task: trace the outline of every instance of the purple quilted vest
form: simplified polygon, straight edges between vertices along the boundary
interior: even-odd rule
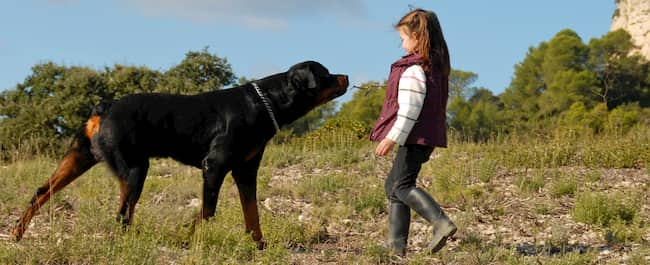
[[[446,107],[448,95],[448,77],[433,69],[432,73],[427,73],[426,80],[426,95],[420,115],[409,135],[405,144],[417,144],[438,147],[447,147],[446,124]],[[396,120],[399,106],[397,101],[399,80],[403,72],[409,67],[413,65],[422,63],[422,58],[416,54],[412,54],[403,57],[391,65],[391,69],[386,90],[386,94],[381,113],[372,130],[370,136],[370,140],[375,141],[380,141],[384,139],[392,127]]]

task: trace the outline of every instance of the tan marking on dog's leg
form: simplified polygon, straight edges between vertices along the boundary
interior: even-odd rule
[[[118,211],[116,219],[118,222],[122,223],[124,216],[125,218],[126,210],[126,201],[127,181],[122,178],[118,176],[120,191],[120,199]]]
[[[16,241],[20,241],[32,218],[38,211],[50,198],[53,195],[62,189],[90,168],[97,163],[94,159],[90,159],[74,149],[74,143],[73,145],[73,149],[70,149],[55,171],[45,184],[40,187],[28,206],[15,226],[11,231],[12,238]]]
[[[240,200],[245,221],[246,232],[248,233],[252,232],[252,239],[258,243],[258,249],[265,249],[265,240],[264,242],[259,220],[259,216],[257,202],[255,194],[253,194],[253,197],[247,197],[242,193],[242,189],[240,189]]]

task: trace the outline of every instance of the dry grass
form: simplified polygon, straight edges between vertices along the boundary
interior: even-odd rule
[[[114,221],[119,191],[116,183],[105,168],[98,166],[67,187],[43,208],[20,243],[8,241],[8,232],[36,189],[56,167],[56,160],[45,156],[0,165],[0,211],[5,215],[0,224],[0,264],[366,264],[389,263],[388,252],[381,245],[386,233],[386,203],[383,192],[383,180],[390,167],[390,158],[376,158],[372,155],[374,145],[344,132],[294,139],[284,144],[272,145],[266,151],[258,182],[262,228],[269,247],[260,252],[245,231],[236,187],[229,177],[223,185],[216,217],[190,235],[188,225],[196,214],[201,182],[201,172],[169,160],[153,161],[133,226],[126,232]],[[546,136],[528,137],[508,137],[482,144],[453,141],[448,149],[437,149],[421,173],[417,184],[432,193],[459,226],[459,232],[443,251],[434,255],[422,254],[430,229],[420,217],[413,218],[408,256],[408,264],[579,264],[610,263],[647,264],[650,260],[650,232],[647,226],[650,214],[650,129],[640,128],[624,135],[599,135],[577,136],[560,132]]]

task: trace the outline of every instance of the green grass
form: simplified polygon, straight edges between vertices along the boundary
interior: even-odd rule
[[[614,221],[619,220],[629,224],[638,216],[641,206],[640,201],[634,197],[639,195],[626,196],[621,193],[608,194],[604,193],[586,192],[578,195],[573,212],[573,217],[577,220],[585,223],[599,225],[607,227]],[[631,191],[627,191],[628,194],[636,194]]]
[[[527,194],[541,191],[541,189],[546,185],[545,175],[539,173],[532,175],[528,175],[524,173],[519,175],[515,179],[515,184],[523,193]]]
[[[566,174],[556,178],[552,182],[551,186],[550,195],[554,198],[559,198],[565,196],[573,197],[577,191],[578,187],[577,181],[574,175]]]
[[[105,166],[95,167],[54,197],[34,219],[23,241],[16,244],[0,237],[0,264],[317,264],[321,263],[354,264],[386,264],[392,260],[388,251],[381,245],[386,235],[386,201],[383,184],[391,165],[391,158],[373,156],[375,144],[344,130],[331,130],[271,144],[267,147],[258,178],[258,196],[262,230],[267,244],[267,250],[259,251],[245,230],[238,192],[231,178],[227,177],[221,190],[216,217],[202,223],[192,235],[189,228],[199,208],[190,204],[201,197],[201,171],[164,159],[154,159],[131,227],[125,231],[114,221],[120,193],[117,184]],[[472,143],[452,139],[448,149],[436,149],[429,162],[423,165],[418,184],[433,196],[453,218],[459,228],[455,241],[438,254],[431,255],[411,250],[408,255],[408,264],[593,264],[599,255],[597,247],[608,244],[622,245],[629,264],[644,264],[650,254],[650,247],[646,246],[649,214],[647,210],[649,184],[642,182],[649,178],[650,128],[637,128],[623,135],[577,135],[559,131],[543,136],[501,136],[485,143]],[[6,235],[36,190],[53,171],[59,158],[44,154],[34,157],[22,157],[0,165],[0,212],[5,216],[0,223],[0,235]],[[568,228],[548,222],[564,215],[582,226],[580,233],[597,235],[596,242],[586,254],[570,251],[554,255],[525,256],[517,252],[510,233],[518,235],[526,242],[543,247],[572,245],[578,235]],[[413,212],[410,249],[419,249],[426,239],[417,239],[427,233],[422,219]],[[621,173],[636,177],[640,182],[622,186],[623,180],[630,180]],[[486,224],[495,227],[497,234],[484,234]],[[595,263],[616,264],[622,261],[614,258]],[[546,220],[518,225],[516,220]]]

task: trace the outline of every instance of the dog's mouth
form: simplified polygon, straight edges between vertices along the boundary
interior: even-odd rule
[[[317,105],[321,105],[338,97],[341,96],[347,92],[347,87],[349,84],[348,77],[345,75],[334,75],[336,80],[333,85],[333,86],[328,88],[323,91],[318,100]]]

